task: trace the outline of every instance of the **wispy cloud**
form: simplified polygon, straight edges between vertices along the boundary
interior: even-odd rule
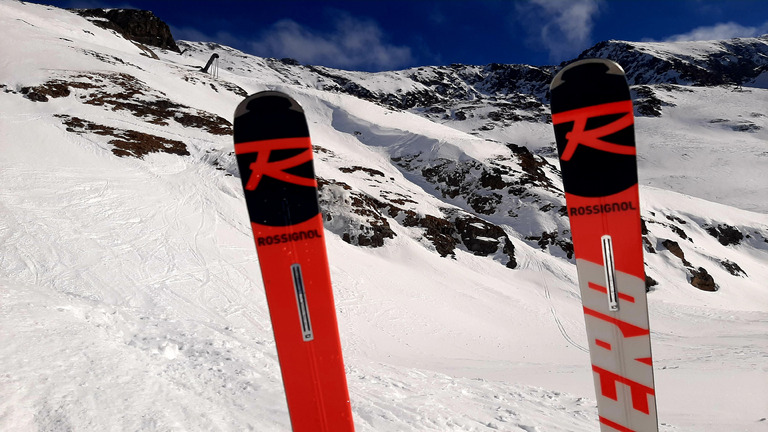
[[[524,23],[529,35],[529,41],[547,50],[551,61],[561,61],[578,54],[591,44],[592,33],[595,18],[599,14],[602,0],[529,0],[528,2],[515,4],[518,16]]]
[[[335,19],[332,30],[322,32],[305,27],[295,21],[287,19],[278,21],[260,35],[259,39],[250,43],[250,51],[257,55],[273,57],[290,57],[305,63],[352,69],[358,68],[374,70],[393,69],[407,65],[414,60],[411,48],[404,46],[398,46],[388,42],[385,35],[377,23],[368,19],[357,18],[341,12]]]
[[[322,32],[306,27],[293,20],[285,19],[276,22],[260,33],[255,39],[242,37],[226,31],[207,33],[192,27],[180,27],[170,26],[175,39],[194,41],[213,42],[237,48],[258,56],[281,58],[292,58],[306,64],[321,65],[346,69],[379,70],[393,69],[414,63],[414,56],[410,47],[396,45],[389,43],[380,27],[373,20],[361,19],[339,12],[330,31]]]
[[[756,37],[768,33],[768,20],[761,25],[756,27],[750,26],[744,26],[734,22],[720,23],[710,26],[706,26],[698,27],[688,32],[671,36],[664,40],[668,42],[708,40],[718,40],[735,38],[740,37]]]

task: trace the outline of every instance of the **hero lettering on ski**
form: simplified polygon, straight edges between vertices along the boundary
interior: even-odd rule
[[[620,66],[608,60],[588,59],[570,64],[557,74],[551,85],[552,120],[556,138],[571,229],[597,399],[601,432],[657,432],[658,428],[643,257],[632,102],[624,74]]]

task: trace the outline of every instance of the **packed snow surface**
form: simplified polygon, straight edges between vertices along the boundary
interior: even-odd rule
[[[258,65],[266,60],[227,50],[221,60],[242,66],[233,72],[221,67],[219,81],[197,71],[210,54],[195,50],[191,56],[155,50],[161,60],[146,57],[138,46],[69,12],[50,7],[0,0],[0,85],[0,385],[0,431],[203,430],[289,431],[290,427],[258,264],[238,176],[211,163],[215,155],[226,161],[232,138],[170,121],[163,126],[116,109],[80,102],[77,94],[38,103],[22,96],[21,89],[55,79],[82,80],[83,74],[127,74],[151,89],[147,94],[230,119],[241,95],[223,89],[221,81],[233,83],[250,93],[266,89],[287,91],[305,107],[315,146],[317,175],[342,181],[358,191],[375,194],[381,186],[338,170],[343,166],[374,167],[391,180],[390,189],[411,196],[413,210],[430,215],[452,205],[391,163],[391,158],[417,151],[432,158],[491,159],[503,153],[503,138],[538,149],[550,145],[549,125],[523,122],[482,138],[407,111],[394,111],[347,95],[325,92]],[[328,231],[326,237],[355,424],[358,431],[595,431],[598,423],[581,306],[573,263],[529,245],[507,225],[516,249],[516,270],[458,248],[454,258],[441,258],[406,227],[391,224],[398,235],[379,248],[354,247]],[[768,100],[766,89],[749,89],[749,99],[707,87],[692,93],[668,93],[679,102],[662,117],[638,120],[642,212],[676,219],[691,241],[679,241],[693,267],[707,267],[721,286],[718,292],[703,292],[688,284],[683,270],[667,250],[645,256],[649,271],[659,283],[648,295],[661,431],[768,431],[768,274],[767,207],[765,127],[737,142],[728,126],[742,116],[765,125],[765,107],[738,105]],[[186,143],[189,156],[155,153],[139,158],[115,156],[107,139],[96,133],[74,134],[54,115],[65,115],[124,130],[135,130]],[[736,245],[723,245],[698,226],[709,222],[751,228],[751,237]],[[395,75],[374,73],[359,81],[387,89],[398,88]],[[724,255],[737,262],[747,277],[731,276],[716,264]],[[658,225],[652,239],[658,245],[667,226]]]

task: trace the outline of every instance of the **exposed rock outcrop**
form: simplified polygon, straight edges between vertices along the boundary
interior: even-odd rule
[[[133,130],[122,129],[98,124],[76,117],[64,115],[57,115],[67,128],[66,130],[80,135],[89,134],[111,137],[108,143],[113,146],[111,151],[117,156],[121,157],[130,156],[140,158],[150,153],[160,152],[185,156],[190,154],[183,142]]]
[[[180,52],[168,25],[150,11],[134,9],[73,9],[74,12],[88,19],[96,25],[106,29],[113,30],[130,40],[139,43],[173,51]]]
[[[723,246],[734,245],[738,245],[743,240],[744,236],[737,228],[726,224],[718,224],[720,225],[706,227],[706,231],[720,242]]]
[[[66,78],[51,80],[35,87],[23,87],[20,92],[27,98],[36,102],[47,102],[51,99],[77,96],[77,101],[84,104],[104,107],[114,111],[125,111],[152,124],[163,126],[173,121],[187,127],[202,129],[214,135],[229,135],[232,131],[232,124],[227,120],[214,114],[179,104],[168,99],[165,94],[151,88],[135,77],[124,73],[109,73],[96,72],[76,74]]]
[[[718,290],[718,287],[715,282],[712,276],[702,266],[697,269],[690,269],[691,280],[690,281],[691,285],[703,291],[713,292]]]
[[[517,264],[514,246],[510,239],[501,227],[464,212],[444,209],[441,216],[422,214],[398,206],[395,202],[414,202],[400,197],[386,201],[355,190],[344,182],[320,178],[318,182],[320,203],[323,210],[326,229],[340,235],[343,240],[353,245],[371,247],[382,247],[387,239],[392,239],[397,235],[389,222],[395,222],[406,228],[422,229],[422,239],[442,257],[454,256],[456,247],[462,245],[471,253],[481,256],[490,256],[499,254],[507,268],[515,268]],[[377,170],[358,167],[342,168],[342,172],[362,171],[372,176],[380,176]]]
[[[668,51],[668,44],[660,43],[637,43],[612,40],[601,42],[581,54],[578,58],[607,58],[618,62],[625,70],[630,85],[657,84],[682,84],[698,86],[740,85],[755,79],[768,69],[766,62],[768,58],[768,34],[761,37],[702,42],[691,42],[690,54]],[[697,53],[703,51],[707,53],[703,55]]]

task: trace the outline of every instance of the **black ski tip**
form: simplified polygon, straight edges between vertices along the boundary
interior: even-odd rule
[[[604,73],[608,74],[624,76],[624,70],[619,64],[611,60],[595,58],[590,58],[577,61],[570,63],[557,73],[550,86],[550,90],[553,90],[565,81],[564,76],[568,74],[571,69],[578,69],[576,68],[588,69],[591,71],[603,69]]]
[[[235,111],[234,128],[234,143],[239,143],[273,139],[303,137],[310,136],[303,110],[299,104],[291,97],[281,92],[275,91],[263,91],[246,97],[238,106]]]
[[[585,59],[567,65],[554,78],[551,87],[551,110],[565,192],[584,197],[600,197],[612,195],[627,189],[638,182],[636,163],[633,112],[629,87],[622,68],[615,62],[605,59]],[[610,108],[607,113],[600,114],[599,107],[609,106],[618,102],[623,104]],[[598,109],[597,113],[579,110],[590,107]],[[566,121],[560,114],[569,112],[565,115]]]
[[[630,94],[624,72],[621,66],[615,62],[607,59],[584,59],[569,64],[556,74],[550,86],[551,94],[551,113],[557,113],[588,106],[631,99]]]

